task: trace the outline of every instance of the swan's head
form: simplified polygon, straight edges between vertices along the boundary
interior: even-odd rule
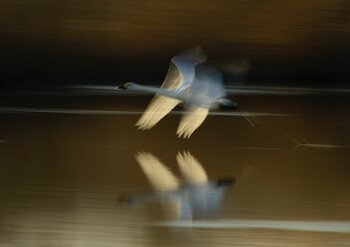
[[[232,101],[231,100],[226,98],[222,98],[221,100],[220,98],[219,104],[221,109],[227,109],[236,110],[238,106],[236,102]]]
[[[118,89],[126,90],[131,89],[133,88],[135,84],[131,82],[128,82],[123,85],[121,86],[118,86]]]

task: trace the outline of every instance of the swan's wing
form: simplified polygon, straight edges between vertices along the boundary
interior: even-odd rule
[[[207,59],[206,55],[199,45],[198,46],[187,50],[179,54],[173,58],[171,62],[165,79],[161,87],[168,90],[174,90],[178,89],[182,87],[186,88],[187,84],[191,83],[194,75],[194,69],[197,63],[205,61]],[[176,106],[181,101],[176,99],[166,97],[158,94],[154,98],[149,105],[144,113],[141,117],[136,124],[140,129],[150,129],[156,124]]]
[[[144,129],[143,130],[152,128],[155,125],[173,109],[176,105],[180,103],[180,100],[175,99],[167,97],[160,95],[156,95],[152,100],[145,111],[141,117],[135,125],[140,129]]]
[[[211,66],[205,63],[195,65],[195,74],[192,87],[191,86],[193,96],[196,97],[194,103],[198,105],[206,105],[208,100],[210,104],[218,99],[222,97],[226,97],[226,90],[223,83],[222,74],[218,69]]]
[[[183,152],[181,153],[179,152],[176,157],[177,159],[178,165],[182,174],[182,175],[187,182],[193,184],[199,184],[206,183],[208,179],[206,173],[204,169],[198,160],[192,155],[188,152]]]
[[[160,191],[165,191],[174,190],[179,188],[180,184],[178,180],[167,167],[164,166],[159,159],[150,153],[146,152],[141,152],[136,155],[137,161],[140,165],[148,179],[151,184],[155,190]]]
[[[171,90],[178,89],[182,85],[184,80],[183,76],[177,66],[172,62],[171,62],[166,76],[161,87],[165,89]]]
[[[197,46],[187,49],[175,56],[172,60],[175,64],[175,65],[183,63],[195,64],[200,63],[207,61],[207,55],[199,44]]]
[[[190,107],[181,118],[180,123],[178,127],[177,132],[178,137],[189,138],[198,127],[203,123],[205,119],[208,114],[209,110],[208,108],[200,107]]]
[[[166,77],[162,85],[163,88],[168,89],[178,89],[181,87],[187,87],[192,81],[194,74],[194,69],[196,64],[204,62],[207,60],[207,56],[201,47],[202,46],[198,46],[190,48],[184,51],[172,58],[170,66]]]

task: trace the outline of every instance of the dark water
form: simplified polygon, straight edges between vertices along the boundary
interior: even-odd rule
[[[239,110],[249,116],[237,115],[211,115],[189,140],[178,139],[175,133],[180,116],[176,114],[167,116],[154,128],[148,131],[140,131],[133,127],[140,115],[134,112],[142,112],[150,98],[146,96],[54,97],[16,97],[2,98],[0,120],[0,155],[1,159],[0,188],[0,246],[260,246],[350,246],[349,226],[342,233],[328,225],[324,231],[314,230],[269,229],[268,220],[280,220],[287,226],[293,221],[317,224],[341,221],[348,224],[350,220],[350,167],[350,117],[348,107],[350,101],[347,95],[323,95],[319,96],[240,96],[234,97],[239,104]],[[178,228],[157,226],[153,224],[165,220],[161,206],[156,204],[148,207],[131,208],[117,203],[117,194],[148,193],[152,190],[134,157],[138,151],[148,151],[155,155],[177,174],[176,154],[181,151],[189,151],[200,161],[210,178],[224,177],[230,175],[236,176],[236,185],[227,191],[220,214],[216,220],[258,220],[264,223],[265,227],[247,228],[241,227],[220,229],[211,225],[201,228]],[[251,113],[267,113],[261,115]]]

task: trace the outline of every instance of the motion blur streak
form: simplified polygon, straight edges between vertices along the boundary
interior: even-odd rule
[[[285,87],[257,86],[228,86],[225,91],[230,95],[296,95],[294,96],[301,95],[345,95],[350,94],[350,88],[321,88],[293,87],[283,86]],[[69,93],[84,94],[89,94],[122,95],[144,95],[149,93],[143,92],[124,92],[116,91],[115,86],[89,85],[81,85],[77,86],[66,86],[65,88]]]
[[[156,226],[169,226],[174,227],[195,228],[218,229],[250,229],[248,228],[257,229],[272,229],[281,230],[304,231],[318,232],[343,233],[350,233],[350,221],[293,221],[271,220],[231,220],[233,221],[225,220],[213,221],[198,221],[194,222],[190,221],[178,221],[158,223],[154,224]]]
[[[144,113],[140,111],[129,111],[107,110],[102,110],[80,109],[67,109],[33,108],[29,108],[7,107],[0,107],[0,113],[44,113],[63,114],[67,114],[90,115],[140,115]],[[207,115],[228,116],[245,116],[243,115],[252,116],[265,116],[286,117],[295,116],[290,114],[268,113],[260,112],[262,113],[256,112],[211,112]],[[168,114],[171,115],[181,115],[184,113],[181,111],[173,111]]]

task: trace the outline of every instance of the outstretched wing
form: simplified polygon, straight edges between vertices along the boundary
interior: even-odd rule
[[[183,84],[184,78],[181,72],[174,62],[173,63],[174,57],[171,62],[166,76],[161,87],[165,89],[172,90],[177,89]]]
[[[178,127],[177,132],[178,137],[189,138],[193,133],[204,121],[208,114],[209,110],[208,108],[200,107],[190,107],[185,113],[182,117],[180,121],[180,123]]]
[[[180,100],[175,99],[164,96],[157,94],[152,100],[141,117],[135,125],[140,129],[144,130],[152,128],[154,126],[172,110],[176,105],[180,103]],[[170,90],[176,89],[182,85],[183,78],[180,72],[175,65],[171,63],[166,77],[161,87]]]
[[[202,46],[195,46],[184,51],[180,53],[171,59],[171,62],[165,79],[161,87],[165,89],[173,90],[182,88],[186,88],[188,85],[192,83],[194,75],[194,71],[195,67],[198,63],[202,63],[207,60],[207,56],[201,47]]]
[[[178,128],[177,133],[180,137],[189,138],[192,134],[203,122],[208,114],[209,110],[213,108],[218,99],[225,97],[226,95],[224,87],[223,88],[222,77],[220,71],[206,64],[197,64],[195,67],[195,74],[189,93],[189,98],[186,103],[185,107],[187,108],[187,111],[181,120]]]
[[[202,48],[198,46],[187,50],[177,55],[172,59],[165,79],[161,87],[168,90],[176,90],[187,86],[183,84],[188,84],[192,81],[194,74],[194,70],[195,66],[198,62],[202,62],[206,60],[206,56]],[[171,111],[176,105],[180,103],[180,100],[175,99],[164,96],[157,94],[150,103],[145,111],[141,117],[136,124],[139,128],[144,130],[152,128],[155,125]]]
[[[141,152],[136,155],[137,161],[140,165],[148,179],[151,184],[155,190],[160,191],[165,191],[174,190],[179,188],[180,184],[178,180],[167,167],[165,167],[157,157],[148,152]]]
[[[198,160],[193,156],[192,156],[190,152],[184,152],[180,153],[179,151],[176,158],[177,158],[178,165],[182,174],[182,175],[187,182],[193,184],[199,184],[206,183],[208,179],[206,173],[204,169]]]
[[[140,129],[144,130],[152,128],[155,125],[171,111],[176,105],[180,103],[180,100],[160,95],[156,95],[152,100],[145,111],[141,117],[135,125]]]

